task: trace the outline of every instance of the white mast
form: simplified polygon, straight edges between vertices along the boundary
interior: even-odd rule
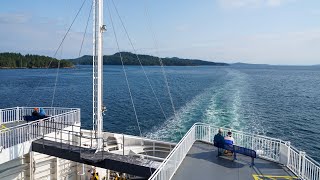
[[[103,38],[102,34],[105,30],[105,26],[103,24],[103,0],[94,0],[94,13],[93,18],[94,16],[93,35],[93,129],[95,132],[95,137],[98,138],[97,143],[97,148],[98,150],[102,148],[102,141],[103,117],[103,113],[104,109],[103,102],[103,55],[102,51],[103,47]]]

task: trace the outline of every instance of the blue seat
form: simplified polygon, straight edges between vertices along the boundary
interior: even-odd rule
[[[254,151],[254,150],[239,146],[235,145],[229,145],[225,144],[223,148],[224,149],[232,152],[234,156],[234,160],[238,159],[237,158],[236,155],[237,153],[247,156],[251,157],[252,161],[251,159],[251,165],[249,166],[253,166],[254,164],[254,158],[258,157],[256,155],[256,151]]]

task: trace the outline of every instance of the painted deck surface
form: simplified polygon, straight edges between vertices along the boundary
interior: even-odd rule
[[[2,127],[0,128],[3,129],[9,128],[17,126],[24,124],[28,123],[27,122],[27,121],[22,120],[24,121],[17,121],[8,123],[4,123]]]
[[[233,162],[233,156],[227,156],[217,157],[217,148],[213,147],[212,145],[201,142],[195,142],[171,180],[201,179],[234,180],[265,180],[269,179],[278,180],[293,180],[298,179],[287,168],[280,165],[276,163],[257,158],[255,160],[255,165],[252,167],[250,167],[251,158],[241,155],[237,155],[237,160]]]

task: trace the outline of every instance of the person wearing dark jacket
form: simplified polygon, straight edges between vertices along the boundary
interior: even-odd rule
[[[224,138],[222,134],[223,133],[222,129],[219,129],[218,133],[214,136],[214,146],[218,148],[218,155],[216,156],[219,156],[223,154],[224,142]]]
[[[37,117],[39,116],[38,108],[34,108],[34,111],[32,112],[32,116]]]

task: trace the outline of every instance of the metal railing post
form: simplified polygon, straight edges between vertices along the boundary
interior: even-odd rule
[[[125,146],[124,141],[124,135],[122,133],[122,139],[123,149],[122,147],[123,151],[123,156],[125,153],[125,149],[124,151]]]
[[[300,151],[301,155],[301,179],[304,179],[305,173],[305,162],[306,156],[305,158],[306,154],[306,153],[302,151]]]
[[[16,120],[19,120],[17,121],[22,120],[20,118],[19,107],[16,107]]]
[[[291,145],[290,141],[287,141],[286,144],[288,147],[287,161],[287,165],[286,166],[288,167],[290,162],[291,150]]]
[[[81,130],[80,128],[80,134],[79,132],[80,135],[79,146],[80,156],[81,154],[81,141],[82,135]]]
[[[57,134],[57,130],[56,127],[57,123],[54,122],[54,127],[55,137],[55,141],[57,141],[57,136],[56,138]]]
[[[90,131],[91,133],[91,139],[90,137],[91,141],[91,145],[90,147],[92,150],[92,131]]]
[[[25,120],[23,119],[24,113],[24,107],[21,107],[21,120]]]
[[[153,156],[155,156],[155,142],[153,142]]]
[[[60,138],[61,148],[62,150],[62,127],[60,130]]]
[[[68,146],[69,144],[68,148],[70,152],[70,131],[68,131]]]
[[[4,110],[0,109],[0,125],[4,124],[3,123],[3,111]]]
[[[209,138],[208,136],[208,142],[211,142],[211,126],[208,127],[209,132],[208,134]]]
[[[74,127],[73,129],[74,125],[72,125],[72,134],[74,131]],[[73,142],[73,135],[71,138]]]
[[[44,149],[44,133],[42,133],[42,143]],[[40,126],[41,128],[41,125]]]
[[[101,159],[105,158],[104,157],[104,139],[102,137],[102,158]]]
[[[301,172],[302,158],[302,151],[299,151],[299,155],[298,168],[298,174],[300,178],[301,176]]]

